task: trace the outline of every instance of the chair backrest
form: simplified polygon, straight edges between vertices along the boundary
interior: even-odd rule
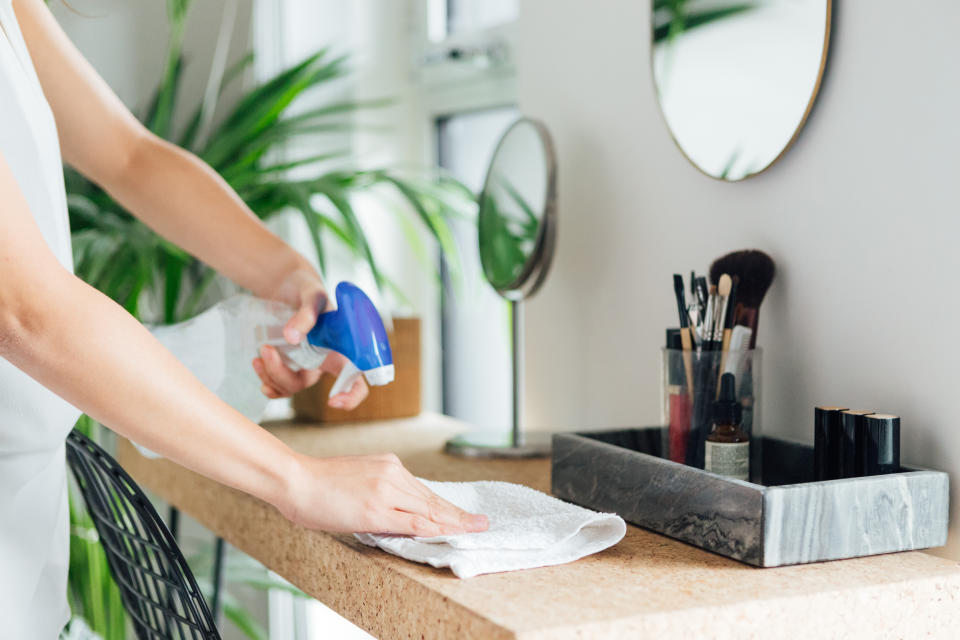
[[[84,435],[75,430],[67,437],[67,459],[83,495],[89,512],[95,524],[113,576],[121,592],[124,604],[140,640],[219,640],[219,635],[209,609],[175,540],[141,489],[110,455]]]

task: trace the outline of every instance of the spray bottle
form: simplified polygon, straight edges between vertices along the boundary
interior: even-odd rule
[[[360,288],[348,282],[341,282],[336,289],[337,309],[319,315],[316,325],[298,345],[291,345],[283,338],[283,327],[296,311],[285,304],[244,295],[233,296],[190,320],[173,325],[153,328],[152,333],[169,350],[206,386],[226,402],[255,422],[261,420],[268,400],[261,391],[261,382],[250,364],[262,345],[274,345],[285,363],[294,370],[318,368],[331,351],[339,353],[348,359],[331,391],[330,396],[349,390],[362,373],[373,386],[385,385],[394,379],[394,369],[391,351],[384,325],[374,305]]]

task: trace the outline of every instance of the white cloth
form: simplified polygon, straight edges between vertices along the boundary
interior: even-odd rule
[[[616,544],[625,536],[626,524],[617,514],[598,513],[563,501],[530,488],[512,483],[488,481],[456,483],[421,480],[427,487],[446,500],[469,512],[487,515],[490,527],[484,532],[424,538],[367,534],[354,534],[364,544],[375,546],[406,559],[439,567],[449,567],[457,577],[466,578],[484,574],[564,564],[598,552]]]
[[[0,628],[0,636],[26,640],[55,639],[70,616],[66,596],[68,563],[69,521],[66,489],[65,438],[80,412],[0,357]],[[50,250],[65,268],[72,270],[69,228],[58,137],[53,117],[39,84],[9,0],[0,0],[0,149]],[[0,200],[0,210],[9,205]]]

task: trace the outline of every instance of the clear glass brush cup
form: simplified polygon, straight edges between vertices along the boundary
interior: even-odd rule
[[[738,351],[685,351],[678,349],[661,348],[660,357],[662,452],[662,457],[679,463],[705,469],[705,444],[714,426],[713,406],[718,394],[720,377],[724,373],[733,373],[736,381],[735,392],[742,414],[740,426],[750,439],[750,480],[758,483],[761,479],[762,424],[760,418],[759,403],[761,387],[761,349],[753,349]]]

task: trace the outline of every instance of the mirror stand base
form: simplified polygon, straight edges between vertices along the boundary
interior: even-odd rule
[[[511,432],[487,431],[479,431],[461,434],[447,441],[444,448],[445,453],[456,456],[471,458],[523,458],[548,457],[551,453],[552,434],[547,432],[529,432],[521,434],[519,443],[515,443]]]

